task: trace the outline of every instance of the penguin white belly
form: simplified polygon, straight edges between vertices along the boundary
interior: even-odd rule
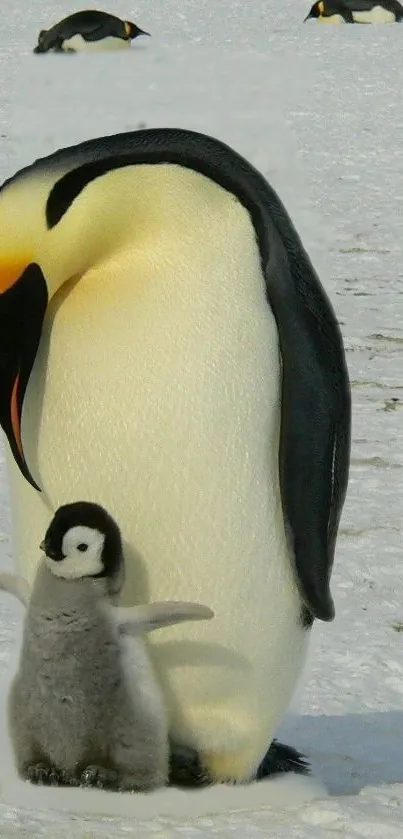
[[[98,41],[86,41],[81,35],[77,34],[63,42],[63,51],[86,52],[95,52],[117,50],[122,49],[126,49],[131,46],[131,41],[109,36]]]
[[[333,14],[335,15],[319,17],[317,22],[328,24],[345,24],[346,22],[342,16],[343,15],[337,14]]]
[[[395,23],[395,15],[391,12],[379,6],[374,6],[373,8],[367,11],[352,11],[353,18],[356,23],[368,24],[385,23]]]
[[[84,499],[105,505],[122,528],[128,564],[125,602],[172,599],[193,600],[209,606],[216,612],[213,621],[178,625],[153,634],[152,650],[166,693],[173,733],[184,743],[197,746],[203,753],[238,751],[240,779],[253,772],[262,758],[291,697],[302,666],[307,635],[299,620],[301,606],[285,536],[278,476],[278,453],[280,414],[280,360],[276,323],[266,299],[258,249],[249,215],[235,198],[199,174],[169,166],[154,184],[155,167],[142,166],[131,194],[141,198],[144,179],[146,194],[158,201],[161,179],[165,178],[164,225],[147,235],[147,225],[127,249],[121,245],[113,257],[87,272],[70,290],[51,305],[24,405],[23,438],[27,459],[47,493],[51,505],[28,485],[10,462],[17,527],[16,559],[21,571],[32,576],[40,541],[54,509],[65,502]]]

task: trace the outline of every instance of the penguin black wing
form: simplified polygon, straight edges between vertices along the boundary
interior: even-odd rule
[[[77,34],[81,34],[87,42],[94,42],[102,39],[108,36],[116,36],[121,33],[123,27],[122,22],[119,18],[111,14],[93,10],[89,10],[72,14],[61,23],[69,30],[68,34],[64,36],[65,40]]]
[[[339,522],[347,488],[349,465],[351,422],[351,403],[350,388],[341,333],[331,305],[297,236],[282,207],[274,199],[267,203],[266,231],[269,235],[266,240],[265,276],[267,293],[278,327],[283,369],[279,468],[282,499],[286,530],[292,548],[302,598],[311,615],[324,620],[331,620],[335,614],[329,586]],[[279,241],[269,228],[273,219]]]
[[[347,488],[350,450],[351,404],[350,387],[341,332],[332,307],[291,220],[277,195],[264,178],[243,158],[223,143],[204,135],[179,129],[161,129],[140,131],[95,139],[58,152],[21,171],[2,187],[21,177],[46,171],[61,172],[48,198],[46,209],[47,226],[51,228],[58,224],[70,205],[89,182],[114,169],[130,165],[172,163],[199,171],[236,196],[250,214],[259,248],[268,301],[277,323],[282,361],[282,396],[279,465],[279,477],[285,526],[293,554],[297,579],[302,600],[311,615],[327,622],[334,617],[334,607],[330,592],[330,579],[339,522]]]

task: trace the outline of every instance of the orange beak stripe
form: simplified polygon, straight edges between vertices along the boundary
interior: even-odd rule
[[[14,260],[11,259],[3,262],[0,259],[0,294],[5,292],[15,284],[22,275],[27,266],[31,263],[31,258],[22,259],[21,258]]]
[[[25,459],[23,451],[21,433],[21,426],[18,405],[18,400],[19,374],[17,374],[13,387],[11,398],[11,420],[13,432],[20,454],[23,460]]]

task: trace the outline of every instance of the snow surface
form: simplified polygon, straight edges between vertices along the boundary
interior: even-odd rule
[[[170,790],[144,803],[135,796],[121,804],[112,796],[84,793],[66,814],[60,792],[39,790],[10,781],[7,796],[13,803],[4,803],[5,787],[0,788],[0,839],[31,837],[94,839],[133,836],[169,839],[176,837],[286,837],[290,839],[326,839],[333,836],[400,839],[403,833],[403,588],[401,581],[401,530],[403,458],[402,285],[403,111],[401,105],[401,57],[403,30],[397,26],[328,27],[302,23],[311,3],[295,0],[242,2],[237,0],[137,0],[135,9],[123,0],[115,0],[108,8],[153,33],[150,39],[139,39],[127,54],[96,56],[32,56],[38,31],[81,6],[67,2],[4,0],[0,27],[0,179],[41,155],[86,138],[147,126],[179,126],[199,130],[224,140],[244,155],[274,184],[292,217],[330,295],[342,325],[352,383],[354,416],[351,474],[332,583],[337,611],[334,623],[315,625],[306,676],[298,693],[298,715],[286,717],[278,736],[308,754],[318,783],[291,778],[244,789],[212,791],[194,804],[177,798],[177,814]],[[0,670],[4,697],[22,609],[4,595],[0,601]],[[2,456],[0,490],[0,566],[11,568],[10,511]],[[3,729],[0,744],[4,778],[12,778]]]

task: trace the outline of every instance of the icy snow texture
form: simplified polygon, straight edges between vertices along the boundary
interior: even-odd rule
[[[301,23],[311,4],[295,0],[244,2],[237,0],[137,0],[136,6],[117,0],[109,8],[152,32],[152,39],[139,39],[126,55],[92,56],[32,56],[38,31],[81,6],[62,2],[16,0],[1,12],[0,178],[6,177],[38,156],[89,137],[143,127],[175,125],[203,131],[228,142],[262,171],[278,191],[294,221],[330,295],[342,325],[352,383],[354,412],[351,479],[340,535],[332,586],[336,604],[336,622],[314,627],[310,660],[298,698],[300,716],[287,719],[278,735],[310,755],[316,778],[323,780],[330,795],[302,803],[305,795],[314,799],[319,789],[303,787],[293,779],[280,779],[281,796],[271,781],[258,796],[277,805],[267,808],[249,801],[250,790],[236,790],[235,801],[246,812],[228,812],[194,819],[187,816],[136,817],[127,815],[128,802],[119,818],[96,818],[48,811],[38,791],[29,788],[31,807],[0,805],[0,837],[96,839],[134,836],[167,839],[207,836],[300,839],[326,839],[331,837],[401,839],[403,832],[403,633],[401,538],[403,445],[402,308],[403,111],[401,105],[401,62],[403,30],[397,26],[328,27]],[[4,595],[0,602],[0,672],[3,684],[22,611]],[[10,513],[3,465],[0,483],[0,558],[3,567],[11,566]],[[22,805],[21,785],[12,789]],[[112,808],[103,795],[100,809]]]

